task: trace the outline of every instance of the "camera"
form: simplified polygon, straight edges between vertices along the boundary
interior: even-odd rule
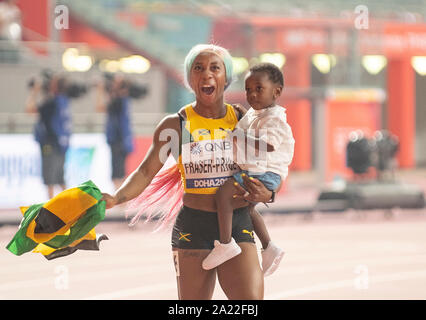
[[[366,138],[361,131],[357,131],[351,132],[346,148],[346,165],[356,174],[362,174],[368,171],[369,167],[374,166],[379,174],[380,174],[388,170],[392,170],[393,159],[394,159],[399,148],[399,141],[396,136],[385,130],[375,131],[374,137],[370,139]]]
[[[49,91],[50,83],[51,80],[53,76],[53,74],[51,71],[47,70],[43,70],[41,73],[39,78],[37,77],[32,77],[28,82],[28,88],[31,89],[37,84],[35,83],[41,83],[41,87],[43,92],[46,93]]]
[[[37,84],[35,83],[41,83],[41,88],[44,94],[49,94],[51,86],[52,81],[55,80],[57,81],[57,92],[65,95],[70,98],[78,98],[82,96],[87,93],[88,89],[86,85],[74,82],[69,81],[65,76],[61,75],[56,75],[50,70],[43,70],[39,77],[35,77],[31,78],[28,82],[28,88],[31,89]]]
[[[347,167],[351,168],[355,174],[362,174],[367,172],[369,167],[374,163],[372,157],[374,149],[374,145],[364,135],[361,131],[355,131],[351,132],[349,141],[346,147],[346,163]]]
[[[123,79],[120,83],[119,87],[115,89],[122,90],[127,90],[127,93],[131,99],[140,99],[145,97],[148,92],[148,91],[147,87],[133,82],[127,79]],[[108,73],[104,73],[104,85],[105,91],[110,93],[113,92],[113,85],[115,77],[115,75],[113,74]]]
[[[66,95],[70,98],[78,98],[82,96],[87,93],[88,89],[86,85],[77,83],[71,83],[67,85],[66,91]]]

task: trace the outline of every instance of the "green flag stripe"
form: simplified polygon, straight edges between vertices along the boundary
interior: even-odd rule
[[[105,218],[105,202],[102,201],[89,208],[86,212],[70,229],[69,235],[58,235],[44,244],[55,248],[65,247],[84,236],[100,222]],[[34,249],[39,244],[26,236],[28,225],[36,218],[44,204],[36,204],[29,207],[25,214],[18,231],[10,242],[6,247],[9,251],[17,255],[21,255]],[[101,199],[102,195],[98,187],[92,182],[92,181],[88,181],[78,186],[80,190],[92,196],[99,201]]]
[[[10,242],[6,247],[10,251],[16,255],[21,255],[25,253],[34,249],[38,244],[31,239],[26,236],[27,229],[30,223],[34,220],[43,204],[37,204],[29,207],[25,213],[19,229],[18,231]]]
[[[79,189],[84,192],[87,193],[93,197],[97,200],[99,200],[102,198],[102,194],[97,186],[90,180],[78,186]]]

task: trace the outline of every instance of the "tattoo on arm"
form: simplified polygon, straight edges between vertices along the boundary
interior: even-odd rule
[[[126,202],[128,200],[126,196],[124,195],[118,195],[117,202],[117,204],[120,204]]]

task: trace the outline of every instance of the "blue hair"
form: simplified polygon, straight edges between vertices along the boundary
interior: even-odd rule
[[[190,50],[185,58],[184,63],[184,83],[187,88],[192,91],[189,82],[189,78],[192,65],[197,56],[201,53],[207,51],[211,51],[217,53],[222,60],[224,64],[226,73],[226,80],[225,91],[234,80],[233,67],[232,57],[228,51],[224,48],[216,45],[210,44],[198,44]]]

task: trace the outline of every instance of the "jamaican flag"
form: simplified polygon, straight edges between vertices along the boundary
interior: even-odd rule
[[[20,228],[6,248],[13,253],[18,256],[30,251],[42,253],[49,260],[68,255],[79,249],[86,250],[99,250],[99,244],[101,240],[109,239],[104,235],[96,235],[94,228],[105,216],[105,201],[100,201],[102,194],[95,184],[90,180],[77,187],[65,190],[44,204],[35,204],[29,207],[24,207],[20,209],[24,216],[19,227]]]

